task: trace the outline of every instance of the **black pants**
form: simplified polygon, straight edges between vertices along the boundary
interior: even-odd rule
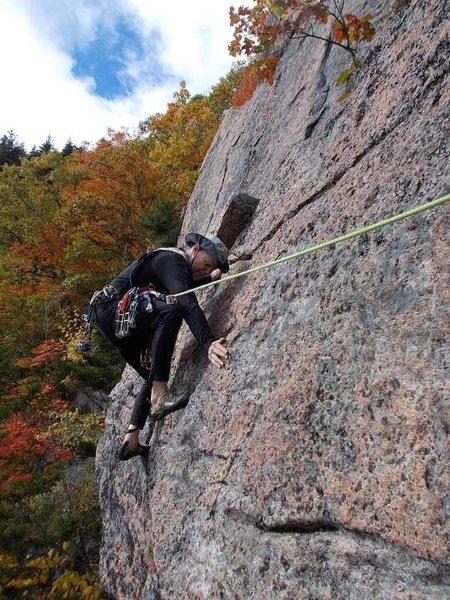
[[[138,309],[136,320],[136,327],[132,329],[130,335],[124,338],[117,338],[114,333],[114,324],[117,310],[118,298],[97,301],[96,314],[97,323],[102,333],[117,349],[126,362],[133,367],[145,381],[136,398],[129,423],[142,429],[150,411],[150,401],[152,381],[168,381],[172,357],[176,340],[183,318],[183,310],[178,304],[170,305],[154,298],[152,300],[153,311],[149,312],[145,309],[146,303],[142,302]],[[152,366],[149,370],[141,365],[141,353],[151,347]]]

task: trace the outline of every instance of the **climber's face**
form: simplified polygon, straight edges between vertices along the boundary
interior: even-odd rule
[[[191,269],[194,281],[198,280],[211,274],[216,267],[213,260],[208,253],[201,249],[197,243],[189,250],[189,254],[191,258]]]

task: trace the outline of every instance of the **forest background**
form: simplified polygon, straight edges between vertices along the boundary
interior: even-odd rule
[[[206,95],[191,96],[183,81],[165,113],[155,114],[139,124],[136,131],[112,131],[92,147],[77,147],[69,140],[61,151],[54,149],[51,139],[27,152],[12,130],[0,137],[0,520],[0,598],[50,598],[95,600],[102,598],[97,576],[101,525],[93,473],[95,447],[104,419],[103,399],[117,382],[125,365],[95,330],[91,352],[83,355],[75,350],[82,337],[84,308],[93,291],[109,283],[121,269],[148,248],[176,244],[183,210],[192,192],[201,165],[226,109],[246,103],[260,82],[272,83],[280,54],[275,45],[280,36],[307,35],[339,46],[348,52],[350,63],[336,83],[345,87],[341,101],[351,92],[351,81],[359,65],[355,46],[374,37],[370,14],[360,18],[343,12],[343,2],[306,0],[258,0],[249,8],[230,9],[230,21],[236,31],[229,47],[232,56],[246,55],[248,62],[238,62]],[[325,38],[314,27],[327,27]]]
[[[0,138],[0,363],[0,518],[3,525],[0,535],[0,597],[56,597],[100,598],[96,582],[100,522],[93,476],[95,446],[104,419],[99,391],[108,393],[117,382],[125,364],[95,330],[91,353],[81,355],[75,347],[82,337],[84,308],[93,291],[108,283],[123,267],[148,248],[176,244],[182,211],[191,194],[201,164],[218,127],[223,111],[230,107],[241,67],[238,63],[206,96],[191,96],[183,81],[164,114],[156,114],[140,124],[136,132],[112,131],[92,148],[78,148],[69,141],[61,152],[55,149],[50,139],[28,153],[12,131]]]

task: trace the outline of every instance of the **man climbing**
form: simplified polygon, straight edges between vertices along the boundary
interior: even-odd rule
[[[207,350],[209,360],[220,369],[228,357],[225,338],[214,340],[205,316],[197,301],[194,293],[182,296],[174,303],[169,302],[165,295],[172,295],[220,278],[229,269],[227,248],[217,236],[191,233],[185,237],[186,249],[160,248],[142,256],[130,265],[102,290],[96,300],[96,321],[104,336],[113,343],[123,357],[145,380],[135,400],[130,422],[120,454],[121,461],[148,453],[149,447],[139,443],[139,432],[143,427],[150,412],[153,419],[160,419],[187,403],[186,397],[176,399],[172,397],[167,385],[176,338],[184,318],[199,343]]]

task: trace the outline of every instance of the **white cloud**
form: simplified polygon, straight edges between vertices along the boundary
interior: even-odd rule
[[[218,74],[225,74],[232,62],[228,54],[227,45],[231,38],[231,30],[228,23],[228,12],[231,0],[196,0],[189,2],[182,0],[173,0],[166,2],[151,2],[147,0],[122,0],[132,12],[139,14],[143,34],[149,35],[155,26],[162,32],[162,47],[161,61],[169,71],[185,79],[199,91],[206,91],[206,87],[214,82],[214,77],[218,78]]]
[[[113,11],[109,10],[107,0],[12,0],[6,0],[6,4],[10,6],[10,10],[16,13],[20,12],[23,18],[29,18],[35,30],[39,32],[39,36],[52,40],[53,44],[59,48],[69,51],[75,46],[84,46],[94,39],[99,22],[112,17]],[[113,2],[109,5],[114,7]]]
[[[206,93],[215,82],[228,71],[232,61],[228,54],[227,45],[232,35],[228,23],[228,10],[231,0],[194,0],[188,3],[183,0],[162,1],[146,0],[39,0],[2,0],[0,7],[0,79],[3,91],[0,97],[0,134],[13,129],[27,146],[40,145],[50,133],[55,144],[60,148],[70,137],[74,143],[94,141],[106,134],[107,128],[134,127],[142,118],[165,109],[181,79],[185,79],[192,93]],[[139,83],[130,97],[114,100],[106,100],[95,95],[95,82],[88,78],[82,80],[75,78],[71,72],[74,62],[70,54],[75,46],[80,47],[92,41],[99,26],[111,25],[119,14],[132,18],[141,32],[143,44],[150,54],[144,59],[130,56],[127,72],[137,78]],[[163,66],[165,77],[162,83],[154,84],[149,76],[155,51],[155,41],[158,64]],[[159,39],[155,40],[155,28],[159,33]]]

